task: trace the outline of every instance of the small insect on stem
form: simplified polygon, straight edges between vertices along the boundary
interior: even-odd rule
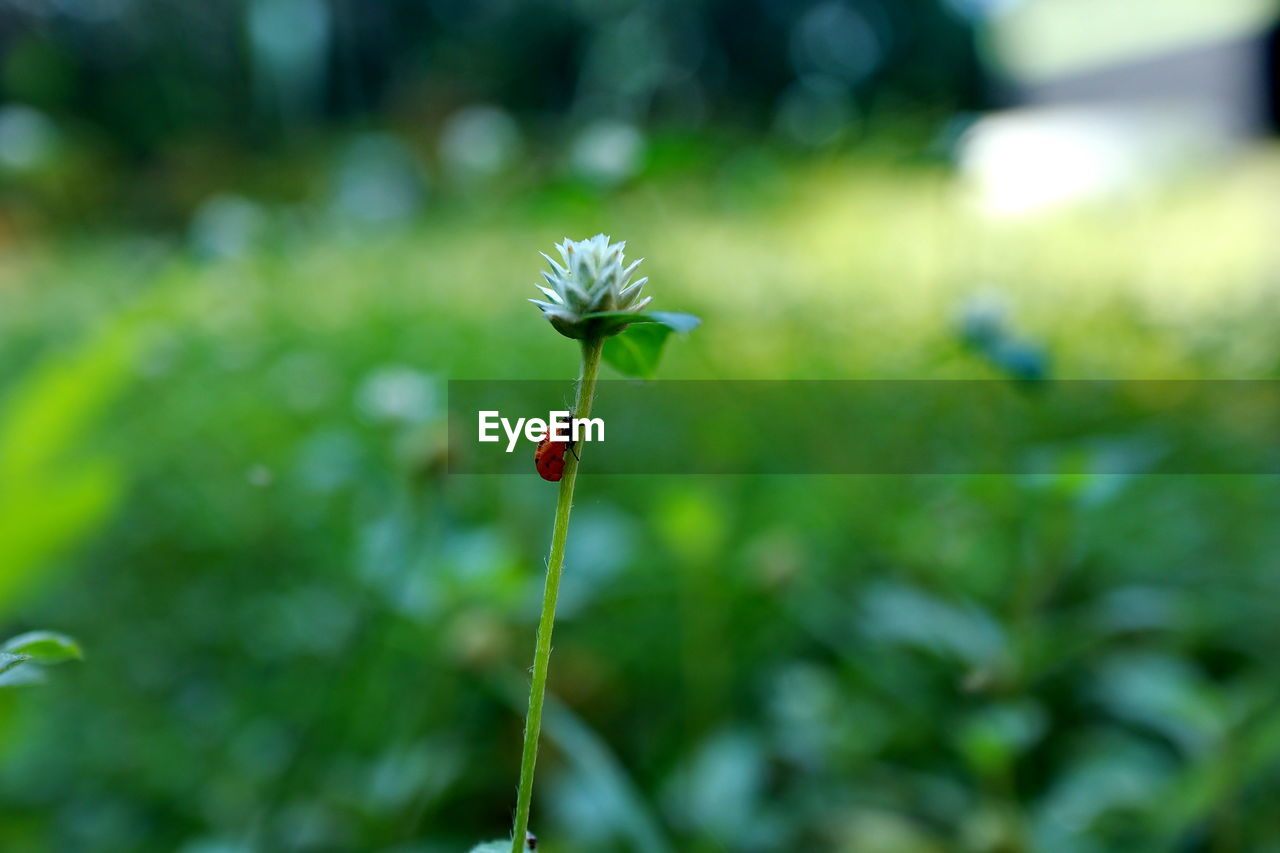
[[[530,831],[526,831],[525,846],[528,851],[536,851],[538,842],[536,836]]]
[[[572,452],[575,459],[579,459],[573,441],[562,442],[552,441],[549,433],[541,439],[537,446],[534,457],[536,470],[543,479],[553,482],[562,480],[565,463],[564,455],[566,451]]]

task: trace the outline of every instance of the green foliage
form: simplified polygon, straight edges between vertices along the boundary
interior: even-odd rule
[[[666,339],[671,333],[670,328],[654,323],[630,325],[623,333],[605,340],[603,353],[604,359],[619,372],[628,377],[650,378],[655,374]]]
[[[72,639],[64,635],[48,631],[31,631],[7,640],[0,648],[0,688],[43,682],[43,667],[83,658],[80,646]]]
[[[110,328],[66,355],[50,360],[22,380],[0,408],[0,544],[0,616],[10,614],[24,599],[50,580],[50,563],[104,520],[118,497],[121,479],[115,465],[101,454],[85,448],[108,405],[116,398],[128,377],[134,351],[134,339],[120,328]]]
[[[84,641],[94,664],[60,670],[41,690],[0,692],[0,848],[102,851],[331,849],[457,851],[507,830],[530,649],[552,498],[538,478],[447,476],[439,382],[444,377],[562,378],[573,370],[573,348],[528,316],[528,248],[603,221],[645,252],[661,297],[715,319],[663,356],[662,377],[792,379],[1004,377],[1003,369],[957,343],[951,318],[978,281],[1006,286],[1019,337],[1045,344],[1056,376],[1275,377],[1280,361],[1269,232],[1256,226],[1274,163],[1162,195],[1134,215],[1122,206],[995,227],[964,218],[940,175],[847,163],[658,187],[596,203],[551,188],[510,209],[442,216],[417,230],[347,237],[324,226],[238,259],[198,265],[168,254],[144,264],[127,248],[69,244],[35,266],[40,288],[3,290],[0,334],[7,414],[38,452],[20,462],[23,499],[4,498],[0,563],[21,578],[23,623],[55,626]],[[1275,596],[1280,484],[1270,478],[1090,474],[1091,435],[1056,451],[1084,461],[1063,477],[584,477],[570,535],[533,824],[545,850],[832,850],[993,851],[1262,850],[1280,844]],[[149,327],[130,372],[101,341],[47,363],[78,365],[60,391],[32,354],[63,352],[87,315],[106,316],[154,287],[172,294],[174,309]],[[115,458],[108,498],[16,561],[11,555],[82,469]]]
[[[47,665],[82,659],[83,653],[78,643],[73,639],[65,635],[45,630],[35,630],[11,638],[0,647],[7,655],[20,655],[36,663]]]
[[[8,672],[23,662],[30,660],[29,656],[21,654],[16,654],[5,652],[0,652],[0,676]]]
[[[633,324],[646,323],[657,323],[672,331],[684,333],[690,332],[700,324],[700,318],[686,313],[662,311],[603,311],[584,315],[583,319],[593,319],[597,321],[595,329],[599,335],[619,335],[621,330],[632,328]]]
[[[613,367],[625,376],[641,378],[654,377],[666,340],[672,332],[690,332],[699,325],[700,320],[692,315],[673,312],[651,312],[628,315],[633,319],[638,316],[643,318],[641,322],[634,322],[624,327],[623,331],[606,339],[603,352],[604,359]],[[609,312],[590,316],[622,319],[623,312]]]

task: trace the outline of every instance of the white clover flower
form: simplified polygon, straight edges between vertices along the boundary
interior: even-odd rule
[[[565,240],[556,246],[562,258],[561,263],[542,253],[553,269],[542,273],[549,286],[537,285],[547,300],[531,299],[559,332],[571,338],[582,339],[604,337],[618,333],[633,321],[627,314],[639,314],[653,297],[640,297],[641,290],[648,279],[644,277],[632,282],[631,277],[643,259],[639,259],[624,267],[624,242],[611,244],[607,235],[599,234],[594,237],[580,241]]]

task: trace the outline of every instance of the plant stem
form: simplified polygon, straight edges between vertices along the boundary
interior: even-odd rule
[[[512,853],[523,853],[530,810],[533,783],[551,650],[551,641],[576,477],[579,462],[572,452],[565,455],[565,465],[560,485],[547,568],[541,615],[538,630],[524,737],[517,807],[512,839]],[[593,401],[603,343],[603,339],[582,340],[582,366],[574,412],[575,419],[589,417]],[[579,457],[583,448],[577,447]]]

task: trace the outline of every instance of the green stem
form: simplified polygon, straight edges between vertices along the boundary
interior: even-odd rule
[[[565,456],[565,466],[560,485],[547,570],[541,615],[538,629],[528,710],[526,720],[517,806],[512,842],[512,853],[523,853],[530,810],[533,783],[551,650],[551,641],[576,477],[579,461],[571,452]],[[603,343],[602,339],[582,340],[582,366],[574,412],[575,419],[589,417],[593,401]],[[584,449],[578,446],[577,450],[579,457]]]

